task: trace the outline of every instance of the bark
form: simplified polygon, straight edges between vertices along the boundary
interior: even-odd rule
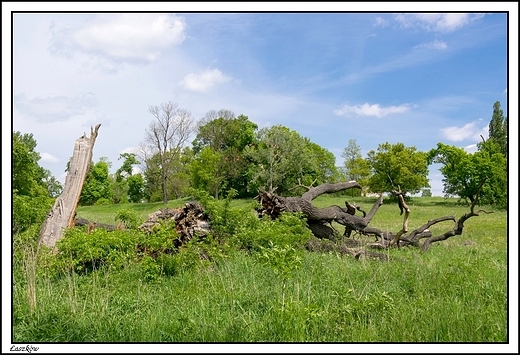
[[[74,147],[73,155],[69,163],[69,168],[66,178],[64,188],[60,196],[57,198],[53,207],[49,213],[40,230],[39,245],[43,245],[49,247],[55,247],[57,241],[62,238],[64,229],[73,226],[76,209],[92,158],[94,144],[97,137],[100,124],[97,124],[94,129],[91,126],[91,134],[89,138],[85,134],[76,140]]]
[[[175,237],[174,244],[177,247],[187,242],[196,236],[203,236],[209,233],[211,225],[210,224],[209,217],[198,203],[192,202],[187,202],[183,208],[164,208],[150,214],[147,219],[138,229],[153,233],[155,227],[165,222],[170,221],[175,222],[175,229],[177,233]]]
[[[301,212],[306,216],[308,225],[314,236],[319,239],[337,240],[338,234],[331,222],[335,222],[346,227],[343,236],[349,238],[354,231],[361,235],[372,235],[376,237],[375,242],[365,244],[366,247],[385,249],[392,247],[415,246],[427,251],[432,243],[438,242],[462,234],[465,221],[474,216],[478,216],[481,211],[474,212],[474,208],[478,198],[473,201],[470,208],[470,213],[465,214],[457,220],[454,216],[439,217],[428,221],[420,227],[409,232],[408,225],[411,210],[405,201],[404,196],[400,189],[392,192],[398,199],[398,205],[402,215],[404,211],[402,228],[396,233],[382,230],[369,224],[383,202],[383,194],[379,197],[368,213],[346,202],[346,208],[334,205],[324,208],[318,208],[312,205],[311,201],[322,194],[341,191],[352,188],[362,188],[356,181],[334,184],[325,184],[310,188],[300,197],[281,197],[270,192],[260,191],[257,198],[260,204],[257,210],[260,216],[267,215],[274,219],[279,217],[282,212]],[[437,236],[433,236],[428,228],[435,224],[452,220],[456,225],[451,229]],[[373,255],[365,251],[361,252],[357,249],[336,246],[335,250],[339,252],[352,255],[356,257],[365,256],[381,259],[385,258],[377,254]],[[330,248],[330,244],[321,244],[314,242],[307,247],[311,250],[320,250]],[[363,217],[355,215],[356,210],[363,213]]]

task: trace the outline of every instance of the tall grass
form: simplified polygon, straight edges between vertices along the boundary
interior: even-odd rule
[[[79,275],[71,271],[61,277],[51,278],[35,271],[35,250],[27,249],[15,274],[13,293],[13,341],[18,342],[296,342],[472,342],[508,342],[507,305],[507,215],[503,210],[468,219],[463,235],[433,245],[426,254],[412,247],[389,251],[390,261],[359,260],[331,253],[304,253],[300,265],[284,274],[257,254],[235,251],[211,264],[198,259],[196,266],[185,271],[148,281],[144,279],[141,269],[131,264],[120,270],[98,269],[88,274]],[[433,200],[427,203],[415,203],[412,208],[411,223],[420,225],[429,219],[443,215],[456,214],[458,218],[468,208],[454,203],[439,204]],[[375,227],[394,229],[402,223],[396,205],[384,204],[372,222]],[[316,199],[315,205],[342,204],[343,198]],[[361,199],[356,203],[371,206],[372,202]],[[99,220],[100,215],[92,214],[93,220]],[[86,208],[78,214],[89,212]]]

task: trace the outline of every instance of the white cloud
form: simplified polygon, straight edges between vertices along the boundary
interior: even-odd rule
[[[444,50],[448,47],[446,42],[437,40],[434,40],[434,41],[421,44],[415,47],[418,48],[423,48],[439,50]]]
[[[55,163],[59,162],[59,159],[52,155],[53,154],[45,153],[45,152],[40,154],[42,162]]]
[[[337,109],[332,112],[339,116],[349,116],[352,114],[360,116],[374,116],[380,118],[392,114],[402,113],[406,112],[410,110],[410,105],[406,104],[396,106],[382,107],[378,104],[371,105],[367,103],[361,105],[350,105],[346,104]]]
[[[88,92],[75,97],[65,96],[41,97],[37,97],[29,100],[24,94],[14,95],[14,105],[19,112],[29,117],[41,122],[48,122],[65,121],[69,119],[73,116],[85,114],[89,109],[99,105],[99,101],[93,93]]]
[[[486,137],[488,134],[488,126],[478,127],[477,122],[466,123],[463,127],[452,126],[443,128],[440,130],[442,134],[446,139],[450,141],[457,142],[467,140],[472,140],[474,141],[481,140],[480,136]]]
[[[465,147],[464,148],[467,153],[473,153],[477,152],[478,149],[477,144],[472,144],[470,145],[469,145]]]
[[[154,61],[163,50],[173,45],[182,43],[186,37],[185,32],[186,25],[183,18],[166,14],[148,14],[130,13],[117,15],[106,14],[95,17],[92,21],[88,22],[81,28],[63,28],[54,30],[54,37],[51,44],[51,48],[54,52],[70,56],[76,51],[119,61],[130,61],[147,62]]]
[[[216,85],[231,80],[231,77],[224,75],[221,71],[217,69],[207,70],[199,74],[191,73],[185,76],[183,80],[179,82],[183,88],[189,91],[204,92],[208,91]]]
[[[395,16],[395,20],[400,23],[401,27],[408,28],[419,27],[430,31],[447,32],[452,32],[470,23],[471,22],[482,18],[484,14],[451,13],[450,13],[425,13],[421,14],[400,14]]]
[[[378,16],[375,20],[375,26],[381,27],[385,27],[389,25],[389,21],[383,18]]]

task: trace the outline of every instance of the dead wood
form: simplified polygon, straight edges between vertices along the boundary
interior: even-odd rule
[[[89,138],[85,134],[76,140],[74,147],[73,155],[69,162],[68,170],[63,190],[59,197],[57,198],[53,207],[49,213],[40,230],[39,245],[54,247],[57,241],[62,238],[64,229],[73,226],[76,209],[81,193],[82,189],[92,158],[94,144],[97,137],[100,123],[93,128],[91,126],[91,134]]]
[[[208,234],[211,228],[209,217],[198,203],[194,202],[187,202],[184,207],[178,208],[164,208],[150,214],[148,216],[147,220],[140,226],[138,228],[153,234],[155,227],[169,221],[175,223],[175,230],[177,234],[174,240],[174,245],[177,247],[187,242],[196,236],[203,236]]]
[[[257,197],[259,204],[257,209],[259,216],[269,215],[272,219],[278,218],[282,212],[301,212],[307,219],[307,225],[317,239],[331,241],[324,244],[311,243],[308,250],[317,250],[321,248],[332,248],[332,240],[338,240],[338,234],[331,223],[335,222],[345,227],[343,237],[350,237],[354,231],[361,235],[375,236],[376,241],[372,243],[366,243],[366,247],[381,249],[387,249],[394,246],[400,247],[407,246],[415,246],[426,252],[431,244],[440,241],[445,240],[453,236],[462,234],[465,221],[474,216],[478,216],[480,211],[474,213],[474,208],[478,198],[473,201],[469,213],[465,214],[457,220],[452,216],[439,217],[431,220],[410,232],[408,230],[408,226],[411,210],[406,203],[404,194],[400,188],[391,192],[397,197],[401,216],[404,212],[402,228],[397,232],[384,231],[369,224],[383,202],[383,195],[381,194],[368,213],[358,207],[357,208],[346,201],[345,208],[335,205],[323,208],[318,208],[312,205],[311,201],[322,194],[337,192],[352,188],[362,188],[357,182],[351,181],[335,184],[323,184],[316,187],[307,187],[308,191],[300,197],[284,197],[276,195],[272,192],[260,191]],[[450,230],[437,236],[432,236],[432,232],[428,228],[435,224],[452,220],[456,225]],[[363,253],[356,249],[341,247],[335,245],[335,250],[357,257],[361,255],[371,257],[363,247]],[[363,217],[354,215],[356,211],[362,212]]]

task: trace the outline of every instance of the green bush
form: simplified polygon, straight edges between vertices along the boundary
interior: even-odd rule
[[[53,199],[45,196],[33,197],[14,194],[13,195],[12,229],[14,233],[22,232],[28,229],[32,225],[36,225],[41,226],[47,215],[50,211],[53,203]]]
[[[78,228],[71,228],[66,230],[63,238],[56,243],[59,251],[57,257],[58,265],[66,265],[66,267],[81,273],[90,271],[104,266],[108,266],[116,268],[124,266],[124,264],[136,256],[136,252],[135,247],[141,235],[141,232],[130,230],[118,230],[109,232],[103,229],[95,229],[89,234],[83,230]]]
[[[269,248],[273,246],[288,247],[292,247],[298,249],[303,249],[306,243],[312,236],[312,232],[307,228],[305,217],[299,213],[282,213],[278,219],[272,220],[267,217],[254,220],[250,218],[244,220],[239,229],[235,235],[235,239],[241,248],[256,251],[260,251],[264,248]]]

